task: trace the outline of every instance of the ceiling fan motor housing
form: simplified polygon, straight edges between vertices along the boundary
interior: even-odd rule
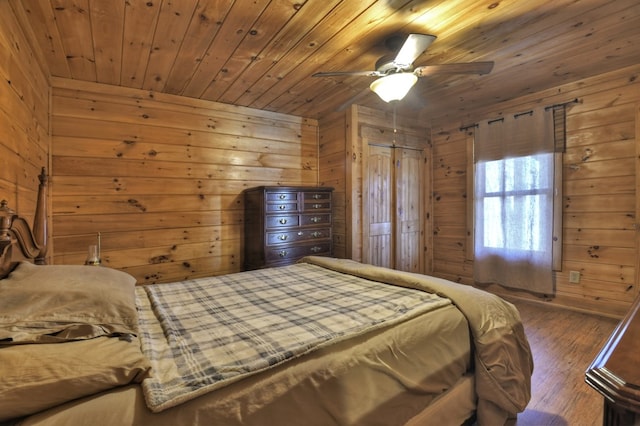
[[[375,66],[376,71],[383,74],[387,74],[391,72],[397,72],[402,71],[402,72],[411,70],[411,66],[401,68],[394,62],[396,55],[385,55],[377,60]]]

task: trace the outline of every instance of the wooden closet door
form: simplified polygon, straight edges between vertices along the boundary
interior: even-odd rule
[[[423,272],[424,261],[422,256],[423,236],[421,217],[424,188],[424,152],[420,150],[366,144],[364,174],[365,187],[363,205],[363,247],[364,261],[371,264],[412,272]]]
[[[395,269],[412,272],[423,272],[423,256],[421,256],[423,243],[421,216],[422,207],[424,203],[423,195],[424,181],[424,152],[421,150],[401,148],[394,148],[395,157],[396,213],[396,246]]]
[[[367,263],[379,266],[394,268],[395,264],[394,258],[395,250],[393,237],[394,219],[394,168],[393,149],[385,146],[370,145],[365,141],[364,145],[365,163],[363,169],[364,192],[363,209],[363,260]]]

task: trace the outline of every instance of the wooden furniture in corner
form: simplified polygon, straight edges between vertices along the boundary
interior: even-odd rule
[[[244,264],[246,270],[290,264],[307,255],[332,255],[332,187],[276,187],[262,186],[245,191],[245,255]]]
[[[640,423],[640,368],[638,368],[640,359],[640,295],[636,299],[628,313],[614,331],[586,372],[586,382],[604,396],[604,404],[603,425],[608,426],[636,425]]]
[[[9,207],[6,200],[0,201],[0,278],[3,278],[11,272],[20,261],[31,260],[37,264],[46,264],[46,256],[48,249],[48,235],[46,202],[47,196],[47,177],[44,166],[39,176],[40,184],[38,189],[37,204],[34,218],[33,231],[26,220]]]

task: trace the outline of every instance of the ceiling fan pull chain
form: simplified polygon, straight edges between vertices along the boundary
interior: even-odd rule
[[[396,144],[397,127],[396,122],[396,116],[397,102],[393,102],[393,144],[392,144],[395,148]]]

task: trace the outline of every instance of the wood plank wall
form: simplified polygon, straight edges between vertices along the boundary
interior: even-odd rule
[[[242,267],[244,210],[242,192],[246,188],[263,185],[318,185],[318,126],[315,120],[128,88],[52,78],[52,201],[54,256],[55,263],[83,264],[88,246],[97,240],[97,232],[101,233],[103,264],[130,272],[141,283],[164,282],[240,271]]]
[[[547,302],[569,308],[615,316],[622,316],[638,293],[636,278],[638,258],[637,235],[638,142],[637,135],[640,99],[640,65],[570,84],[510,101],[490,109],[474,111],[463,117],[446,117],[433,125],[434,181],[434,274],[448,279],[469,284],[473,284],[473,262],[466,259],[466,205],[467,201],[466,174],[470,159],[466,147],[466,133],[459,130],[462,125],[508,113],[525,111],[539,105],[549,105],[579,99],[579,103],[569,107],[567,119],[567,150],[563,162],[563,253],[562,270],[555,274],[557,293]],[[541,300],[537,297],[527,293],[509,291],[496,287],[496,291],[513,296]],[[569,271],[579,271],[582,279],[577,284],[569,283]]]
[[[347,193],[348,184],[347,179],[347,171],[348,163],[346,159],[350,154],[346,142],[346,133],[348,129],[346,113],[342,112],[333,112],[325,115],[319,119],[319,180],[321,186],[329,186],[334,188],[333,197],[332,213],[333,228],[332,232],[334,256],[342,258],[349,257],[350,247],[347,247],[347,219],[350,215]]]
[[[20,14],[22,7],[16,8],[16,1],[0,1],[0,198],[8,201],[10,207],[31,221],[35,210],[36,197],[39,182],[37,177],[42,167],[47,167],[50,140],[49,133],[49,94],[48,71],[43,58],[29,42],[32,38],[30,34],[25,33],[24,17]]]

